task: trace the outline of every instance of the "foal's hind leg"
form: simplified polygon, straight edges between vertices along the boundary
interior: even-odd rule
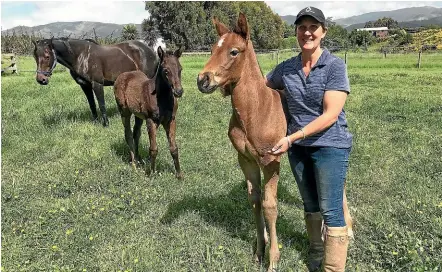
[[[176,172],[176,178],[180,179],[184,178],[180,168],[179,157],[178,152],[178,148],[176,144],[176,120],[174,119],[169,122],[163,125],[165,129],[167,136],[169,144],[169,147],[170,153],[173,159]]]
[[[279,177],[280,162],[275,160],[269,164],[263,167],[265,187],[264,194],[264,198],[263,205],[264,215],[268,224],[270,236],[270,249],[269,256],[270,262],[269,266],[268,271],[273,271],[277,269],[277,264],[280,258],[280,254],[277,239],[276,227],[277,213],[278,215],[277,206],[277,189]]]
[[[139,141],[141,133],[141,128],[143,121],[144,120],[135,116],[135,123],[133,129],[134,146],[135,152],[135,159],[140,162],[141,162],[141,158],[139,154]]]
[[[150,145],[149,150],[150,168],[147,168],[147,172],[148,174],[151,172],[155,172],[155,163],[158,151],[157,143],[156,140],[157,128],[158,126],[152,119],[148,118],[147,120],[146,118],[146,123],[148,132]]]
[[[256,246],[255,257],[256,261],[261,263],[264,259],[265,247],[267,240],[267,232],[266,232],[264,219],[262,211],[261,186],[260,168],[257,163],[253,160],[251,160],[238,152],[238,161],[243,172],[247,183],[248,193],[248,197],[249,201],[252,206],[256,227],[257,242]]]
[[[121,114],[122,122],[124,127],[125,139],[127,144],[128,144],[130,152],[130,158],[132,166],[135,168],[135,160],[134,147],[134,143],[133,136],[130,124],[131,115]]]
[[[96,82],[92,82],[92,87],[93,89],[99,105],[99,108],[101,112],[103,120],[103,126],[106,127],[109,125],[109,122],[106,111],[104,96],[104,89],[102,84]]]

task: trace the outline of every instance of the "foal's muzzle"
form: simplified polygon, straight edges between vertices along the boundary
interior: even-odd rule
[[[214,81],[213,77],[213,73],[209,72],[206,72],[202,74],[200,73],[197,77],[197,85],[199,90],[203,93],[212,93],[218,86],[216,82]]]
[[[181,88],[179,89],[173,89],[173,93],[175,97],[180,98],[183,94],[183,89]]]

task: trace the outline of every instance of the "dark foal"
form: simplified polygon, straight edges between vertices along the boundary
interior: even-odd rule
[[[181,82],[181,72],[182,68],[179,61],[183,48],[178,49],[174,52],[164,52],[160,46],[157,50],[160,61],[154,78],[148,80],[140,74],[133,73],[122,74],[117,80],[115,84],[115,95],[122,118],[125,129],[126,140],[131,150],[131,161],[140,160],[138,149],[139,141],[143,120],[146,120],[150,144],[149,152],[150,162],[149,172],[155,172],[155,166],[158,149],[156,140],[157,134],[157,130],[160,124],[164,126],[169,144],[169,149],[173,159],[177,178],[183,178],[179,163],[178,148],[176,144],[176,114],[178,107],[177,97],[181,97],[183,93]],[[135,114],[135,124],[133,130],[133,142],[132,140],[130,124],[130,115]],[[155,114],[155,107],[154,103],[157,103],[158,114]],[[152,93],[152,84],[156,85]],[[156,95],[156,100],[152,98],[152,94]]]
[[[140,70],[145,73],[148,77],[153,77],[157,64],[155,51],[140,41],[127,41],[110,45],[99,45],[95,41],[88,39],[84,40],[64,38],[58,38],[54,39],[46,39],[34,42],[34,56],[37,66],[37,70],[36,81],[42,85],[47,85],[57,62],[69,69],[72,77],[80,86],[87,98],[94,121],[98,119],[94,95],[97,99],[103,120],[103,126],[108,126],[109,123],[106,111],[103,86],[112,86],[119,75],[124,72],[131,71]]]
[[[117,78],[114,85],[114,92],[116,101],[122,120],[124,127],[125,138],[130,150],[131,162],[135,168],[135,162],[140,160],[138,149],[140,134],[141,134],[140,127],[136,124],[142,124],[143,120],[150,118],[158,121],[159,111],[156,94],[155,83],[157,75],[150,79],[140,71],[131,71],[120,74]],[[135,115],[135,121],[134,132],[133,134],[130,125],[132,113]]]

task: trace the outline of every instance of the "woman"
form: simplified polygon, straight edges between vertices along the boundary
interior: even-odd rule
[[[285,89],[289,115],[288,126],[288,136],[281,139],[268,153],[276,155],[288,151],[289,161],[304,204],[305,218],[310,244],[308,269],[312,271],[318,269],[322,264],[325,271],[344,271],[347,254],[348,242],[348,230],[344,217],[343,205],[344,187],[348,165],[348,161],[352,143],[352,135],[348,132],[346,117],[343,108],[350,89],[345,63],[325,49],[320,48],[321,41],[325,36],[327,31],[325,18],[321,10],[313,7],[307,7],[299,12],[295,22],[298,43],[302,51],[299,55],[283,62],[268,74],[266,84],[273,89]],[[324,225],[324,239],[322,239],[322,221]]]

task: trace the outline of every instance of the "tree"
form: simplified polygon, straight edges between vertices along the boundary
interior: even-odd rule
[[[348,43],[348,33],[346,29],[341,26],[336,24],[332,19],[332,17],[327,17],[326,22],[328,27],[327,33],[323,41],[323,46],[329,49],[334,50],[339,50],[347,47]]]
[[[139,36],[138,31],[135,25],[133,24],[128,24],[124,26],[121,34],[121,38],[123,41],[128,40],[133,40],[138,39]]]
[[[399,26],[398,22],[393,19],[389,17],[383,17],[373,22],[373,21],[366,22],[364,28],[379,27],[387,27],[390,29],[398,28]]]
[[[291,37],[296,36],[296,28],[294,24],[291,24],[291,25],[284,21],[283,24],[283,36],[284,38],[288,38]]]
[[[150,19],[144,19],[141,25],[142,30],[141,34],[143,39],[149,46],[153,47],[161,36],[159,31],[155,22],[152,18],[148,18]]]
[[[370,45],[375,42],[375,38],[367,31],[359,31],[356,29],[355,29],[350,33],[349,37],[350,43],[353,45],[362,46],[366,46]]]
[[[247,17],[251,32],[251,38],[256,48],[278,48],[282,40],[284,32],[283,23],[279,16],[272,11],[264,2],[260,2],[194,1],[146,1],[145,8],[150,14],[151,23],[157,27],[159,33],[167,44],[177,45],[181,44],[190,49],[209,49],[212,44],[218,38],[212,22],[213,15],[226,25],[232,27],[236,21],[240,11],[244,12]]]

